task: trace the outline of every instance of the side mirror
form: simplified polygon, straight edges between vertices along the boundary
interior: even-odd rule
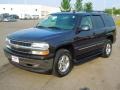
[[[87,25],[82,25],[80,29],[82,30],[80,31],[89,31],[90,29],[91,28]]]

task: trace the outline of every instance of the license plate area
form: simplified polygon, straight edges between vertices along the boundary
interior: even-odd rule
[[[12,54],[11,59],[12,61],[18,63],[19,63],[19,58],[17,56],[13,56]]]

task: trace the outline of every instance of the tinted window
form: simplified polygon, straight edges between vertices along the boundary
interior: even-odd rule
[[[57,28],[68,30],[70,30],[74,28],[76,22],[75,19],[76,21],[76,16],[74,15],[70,15],[64,14],[66,15],[62,14],[64,15],[58,14],[53,15],[55,14],[51,15],[50,15],[43,19],[44,20],[40,20],[40,21],[37,25],[36,27],[38,27],[51,28],[52,26],[52,30],[54,26],[55,30]]]
[[[94,27],[95,29],[99,29],[104,27],[104,23],[101,17],[102,16],[92,16],[93,24],[94,22]]]
[[[90,16],[85,16],[83,17],[82,17],[80,25],[81,26],[79,27],[84,26],[86,25],[90,27],[91,30],[93,26],[92,25],[92,21]]]
[[[112,17],[109,15],[104,15],[102,16],[104,20],[105,26],[115,26],[115,24]]]

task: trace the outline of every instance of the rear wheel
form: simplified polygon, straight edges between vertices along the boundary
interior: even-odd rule
[[[65,76],[66,75],[71,71],[73,66],[72,57],[70,51],[69,51],[65,49],[61,49],[59,50],[58,50],[56,54],[54,63],[53,72],[56,76],[61,77]]]
[[[106,41],[103,48],[102,53],[102,57],[106,58],[110,56],[112,51],[112,44],[111,40],[106,40]]]

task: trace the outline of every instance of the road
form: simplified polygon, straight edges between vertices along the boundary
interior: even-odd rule
[[[27,71],[20,69],[8,63],[8,61],[5,57],[2,50],[5,45],[5,43],[4,41],[7,34],[11,33],[20,29],[27,28],[33,26],[38,22],[36,21],[18,21],[20,22],[6,23],[0,23],[0,37],[1,35],[0,42],[0,54],[0,90],[120,90],[120,48],[120,28],[118,28],[117,35],[117,41],[113,46],[113,51],[111,57],[107,58],[98,57],[88,62],[78,65],[75,66],[70,74],[62,78],[59,78],[52,75],[40,74]]]

